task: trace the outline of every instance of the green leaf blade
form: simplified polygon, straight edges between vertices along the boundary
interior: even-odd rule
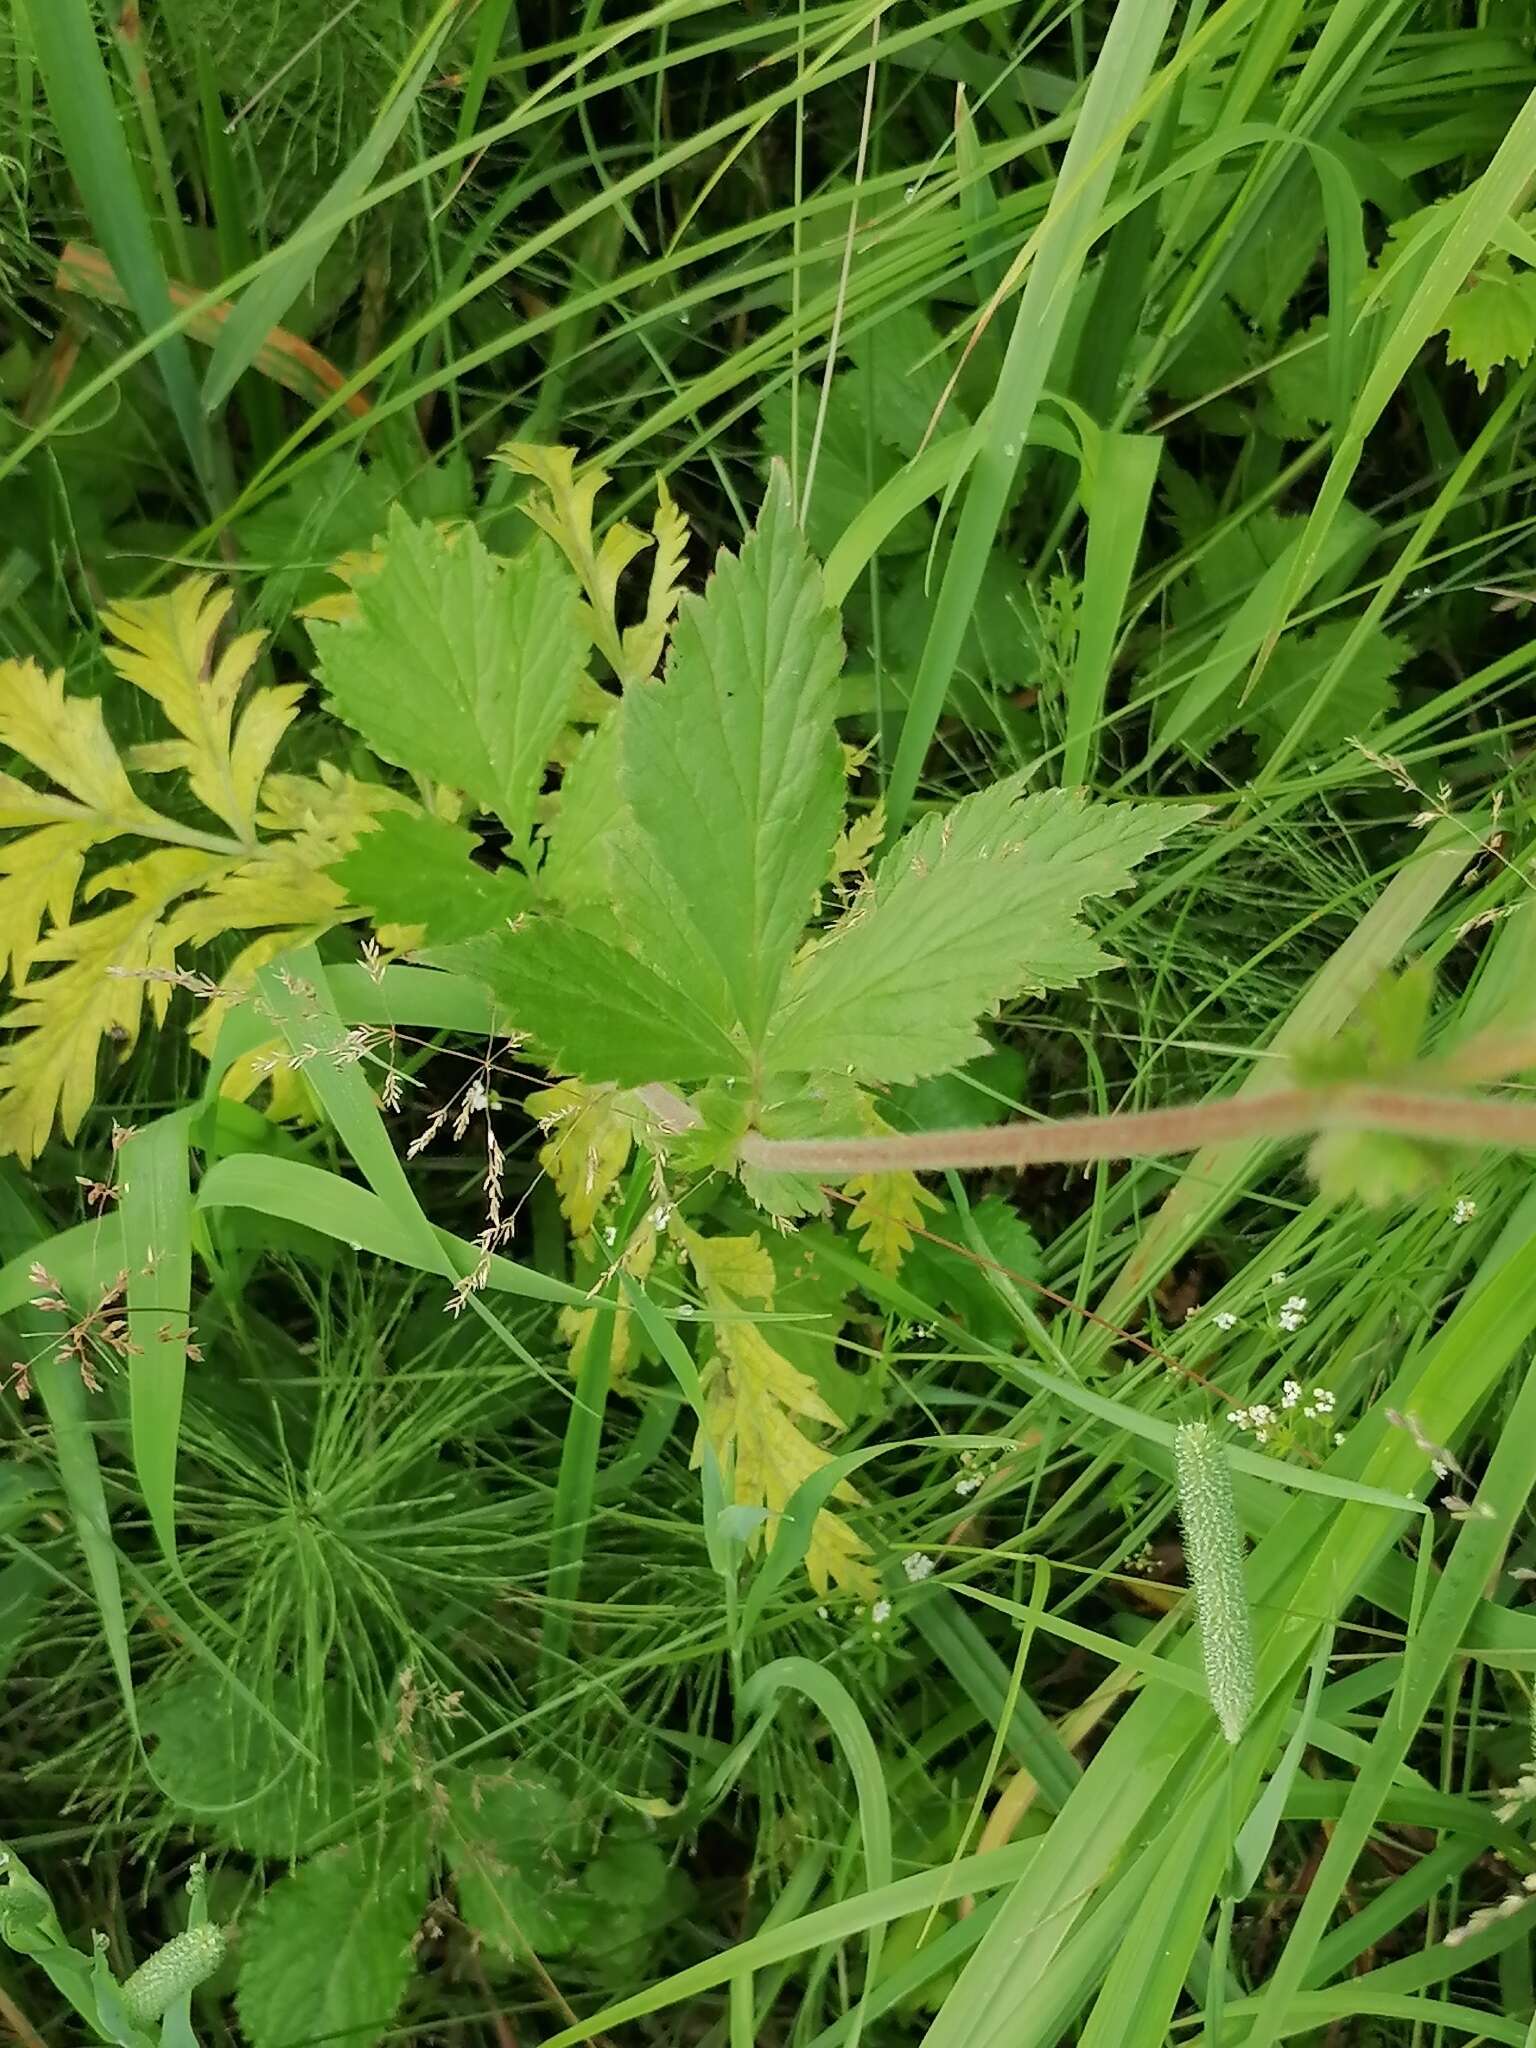
[[[888,854],[869,888],[800,964],[768,1043],[768,1063],[777,1070],[846,1070],[862,1081],[906,1083],[964,1063],[986,1050],[974,1019],[1010,996],[1073,985],[1110,962],[1077,916],[1084,901],[1128,888],[1135,866],[1158,848],[1179,823],[1199,814],[1155,805],[1088,805],[1075,793],[1056,791],[1026,797],[1016,776],[967,799],[945,816],[925,819]]]
[[[687,1083],[742,1074],[743,1056],[718,1025],[682,990],[594,930],[552,917],[528,922],[515,931],[469,942],[441,955],[442,964],[468,972],[485,983],[506,1012],[506,1029],[529,1035],[558,1070],[631,1088],[660,1080]]]
[[[678,941],[697,957],[702,977],[722,977],[736,1016],[754,1045],[760,1042],[787,966],[829,867],[842,813],[843,783],[835,730],[835,684],[842,653],[838,626],[794,518],[786,478],[776,469],[756,529],[737,558],[722,555],[704,598],[684,600],[665,682],[635,685],[624,699],[622,780],[631,811],[687,921]]]
[[[467,792],[478,806],[501,817],[517,849],[528,844],[537,794],[555,737],[569,715],[584,668],[587,641],[578,624],[576,585],[553,546],[541,536],[509,564],[496,561],[470,529],[446,536],[428,522],[414,522],[397,510],[392,516],[378,573],[359,581],[357,620],[314,625],[313,632],[330,706],[385,760]]]
[[[526,903],[527,887],[513,870],[488,871],[471,860],[476,841],[468,830],[427,814],[385,812],[347,855],[327,870],[345,887],[352,901],[368,909],[378,922],[425,927],[427,942],[447,943],[470,938],[518,915]]]
[[[366,1853],[352,1846],[328,1852],[272,1885],[243,1936],[238,1994],[240,2025],[252,2048],[290,2048],[299,2041],[336,2037],[361,2042],[376,2040],[388,2030],[416,1966],[410,1945],[425,1897],[420,1863],[395,1842]]]

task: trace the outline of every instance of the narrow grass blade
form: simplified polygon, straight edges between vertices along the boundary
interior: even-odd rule
[[[242,1153],[215,1163],[202,1178],[197,1197],[198,1211],[245,1210],[256,1215],[298,1224],[346,1245],[424,1272],[442,1274],[442,1256],[460,1270],[468,1270],[477,1255],[474,1247],[445,1231],[433,1232],[438,1254],[428,1259],[419,1231],[405,1224],[380,1196],[327,1170],[296,1161]],[[562,1306],[591,1305],[580,1290],[497,1254],[492,1259],[485,1284],[491,1290]],[[0,1304],[7,1299],[6,1285],[13,1268],[0,1272]]]
[[[127,1617],[118,1560],[95,1442],[95,1423],[76,1361],[49,1359],[37,1365],[33,1377],[52,1429],[54,1459],[87,1570],[110,1661],[131,1728],[138,1732],[137,1710],[129,1649]]]
[[[1090,782],[1095,764],[1097,733],[1102,719],[1107,687],[1130,584],[1143,535],[1163,444],[1156,436],[1107,433],[1099,437],[1088,506],[1088,531],[1076,658],[1067,687],[1067,711],[1061,781],[1067,788]]]
[[[190,1322],[192,1204],[189,1183],[188,1128],[191,1112],[185,1110],[138,1131],[122,1148],[120,1186],[130,1339],[135,1348],[129,1367],[131,1435],[134,1461],[144,1502],[163,1555],[176,1565],[175,1502],[176,1469]]]
[[[779,1659],[754,1673],[740,1691],[740,1707],[744,1716],[771,1709],[776,1698],[788,1689],[800,1692],[818,1708],[847,1759],[855,1783],[864,1851],[867,1891],[876,1892],[892,1883],[893,1855],[890,1802],[880,1757],[862,1715],[843,1683],[823,1667],[804,1657],[791,1656]],[[884,1937],[883,1923],[870,1929],[865,1980],[866,1992],[877,1978]],[[856,2045],[861,2031],[862,2009],[852,2028],[851,2040]]]
[[[260,339],[250,367],[259,375],[317,404],[344,387],[344,375],[312,345],[281,327],[274,327]],[[128,305],[129,294],[103,252],[87,244],[68,243],[61,254],[53,285],[57,291],[76,294],[101,304]],[[233,317],[234,307],[228,299],[206,304],[206,295],[177,279],[166,281],[170,302],[177,312],[192,308],[184,331],[199,342],[215,346]],[[355,391],[344,399],[345,409],[354,417],[366,417],[372,408],[366,396]]]
[[[1024,446],[1067,316],[1072,293],[1088,253],[1093,227],[1109,188],[1172,12],[1172,0],[1121,0],[1107,29],[1041,230],[996,388],[985,416],[985,437],[976,457],[899,740],[886,799],[889,832],[894,835],[905,821],[971,618],[989,554],[1010,497]]]
[[[580,1368],[564,1436],[553,1505],[540,1650],[540,1667],[546,1682],[557,1675],[568,1654],[572,1629],[572,1605],[579,1587],[582,1561],[594,1499],[598,1455],[610,1383],[610,1360],[614,1323],[612,1314],[596,1314],[581,1349]],[[603,1300],[611,1306],[616,1292],[612,1279],[603,1291]]]
[[[459,0],[444,0],[418,40],[412,63],[386,101],[367,137],[312,213],[245,292],[222,330],[203,384],[202,401],[208,412],[219,408],[241,375],[255,363],[268,337],[306,287],[399,136],[432,70]]]
[[[32,33],[32,47],[65,157],[101,243],[142,328],[150,334],[171,320],[172,306],[162,263],[119,119],[109,75],[100,47],[90,0],[20,0]],[[190,357],[183,336],[172,333],[153,350],[177,422],[203,489],[211,489],[212,464],[207,425],[199,408]]]

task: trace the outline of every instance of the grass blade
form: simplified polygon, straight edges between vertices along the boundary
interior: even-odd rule
[[[172,303],[163,266],[123,132],[89,0],[21,0],[30,25],[33,51],[68,165],[98,237],[144,332],[152,333],[172,319]],[[189,352],[181,334],[168,335],[153,350],[179,427],[205,493],[212,490],[212,461],[207,424],[200,411]]]
[[[893,837],[905,821],[975,605],[989,553],[1010,497],[1031,422],[1041,396],[1099,215],[1172,12],[1172,0],[1120,0],[1108,29],[1044,220],[998,381],[985,418],[986,433],[971,472],[953,544],[921,656],[886,795],[888,830]]]
[[[211,412],[224,402],[241,375],[255,363],[269,336],[308,284],[398,138],[436,62],[437,54],[458,7],[458,0],[444,0],[418,40],[413,62],[387,99],[364,142],[311,214],[242,296],[220,334],[203,384],[202,403]]]
[[[192,1206],[189,1182],[188,1128],[191,1112],[185,1110],[138,1131],[122,1148],[121,1202],[130,1340],[136,1349],[129,1365],[131,1435],[134,1463],[146,1507],[163,1555],[176,1565],[175,1502],[176,1469],[190,1324]]]

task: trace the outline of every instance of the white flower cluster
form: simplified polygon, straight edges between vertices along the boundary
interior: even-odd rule
[[[929,1555],[922,1553],[912,1553],[903,1558],[903,1569],[908,1581],[915,1584],[920,1583],[932,1575],[935,1569],[935,1560]]]
[[[1326,1421],[1332,1418],[1336,1407],[1336,1394],[1321,1385],[1309,1389],[1296,1380],[1287,1379],[1282,1384],[1279,1410],[1266,1403],[1256,1403],[1248,1407],[1228,1410],[1226,1420],[1240,1430],[1252,1432],[1259,1443],[1266,1443],[1276,1425],[1282,1421],[1283,1414],[1298,1410],[1308,1420]],[[1342,1431],[1334,1436],[1335,1444],[1343,1442]]]
[[[1336,1405],[1336,1397],[1332,1390],[1319,1385],[1309,1391],[1298,1381],[1287,1379],[1282,1386],[1281,1407],[1289,1411],[1300,1407],[1303,1416],[1310,1420],[1327,1419],[1333,1415]]]
[[[989,1467],[1001,1456],[1002,1452],[980,1453],[968,1449],[960,1453],[960,1463],[965,1469],[954,1485],[954,1491],[963,1498],[967,1498],[979,1490],[988,1474]]]
[[[1283,1332],[1294,1333],[1306,1324],[1308,1303],[1306,1296],[1293,1294],[1282,1303],[1277,1318],[1279,1327]]]
[[[1475,1200],[1467,1197],[1461,1197],[1455,1202],[1451,1220],[1456,1227],[1464,1226],[1474,1220],[1478,1213],[1478,1205]]]

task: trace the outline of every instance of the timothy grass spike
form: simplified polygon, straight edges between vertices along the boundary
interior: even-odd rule
[[[1176,1453],[1179,1508],[1211,1702],[1228,1743],[1237,1744],[1251,1712],[1255,1687],[1255,1660],[1250,1616],[1243,1573],[1243,1539],[1235,1508],[1229,1466],[1221,1444],[1208,1424],[1182,1425],[1177,1432]]]

